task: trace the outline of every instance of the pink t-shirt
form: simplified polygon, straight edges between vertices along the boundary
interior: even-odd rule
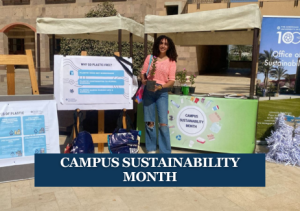
[[[154,58],[152,56],[152,60],[147,78],[151,80],[155,80],[156,82],[157,83],[162,85],[167,83],[170,79],[170,81],[175,81],[176,66],[176,62],[175,61],[171,61],[168,59],[166,59],[162,61],[157,61],[156,64],[156,69],[154,77],[152,77],[150,73],[151,73],[153,61]],[[142,71],[141,74],[147,73],[147,71],[149,64],[150,59],[150,55],[148,55],[144,63]]]

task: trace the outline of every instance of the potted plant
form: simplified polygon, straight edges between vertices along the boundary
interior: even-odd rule
[[[186,84],[187,79],[186,74],[186,70],[184,67],[183,72],[182,70],[179,74],[179,80],[181,87],[181,89],[184,95],[188,95],[189,93],[189,88]]]
[[[195,87],[193,87],[193,85],[195,82],[196,75],[191,75],[189,79],[191,84],[191,86],[189,88],[189,92],[191,93],[195,93]]]
[[[175,79],[175,83],[173,87],[173,93],[176,94],[181,94],[180,78],[181,73],[182,72],[176,72]]]
[[[150,78],[148,79],[146,84],[147,90],[152,91],[156,90],[155,89],[156,81],[153,80],[155,74],[156,68],[157,57],[155,56],[153,56],[153,61],[151,70],[150,74]]]

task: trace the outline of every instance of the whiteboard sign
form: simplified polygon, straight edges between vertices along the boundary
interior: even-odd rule
[[[54,91],[55,99],[58,105],[58,110],[74,110],[78,108],[82,110],[98,110],[129,109],[133,109],[133,102],[131,98],[132,94],[132,77],[126,73],[121,64],[113,57],[80,56],[68,56],[64,57],[56,54],[55,59],[54,78],[55,76],[54,87]],[[125,64],[132,73],[131,66]],[[126,59],[130,62],[131,62],[131,59]]]

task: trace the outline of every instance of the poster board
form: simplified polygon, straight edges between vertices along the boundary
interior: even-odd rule
[[[34,96],[0,96],[0,176],[0,182],[23,179],[33,177],[34,155],[36,153],[60,153],[59,144],[59,138],[57,114],[56,107],[56,103],[53,99],[53,95],[48,96],[42,95],[38,95]]]
[[[297,81],[299,84],[299,78],[297,78],[297,69],[300,64],[299,60],[300,56],[299,45],[300,47],[300,17],[286,16],[263,16],[262,24],[261,39],[259,53],[262,55],[259,64],[259,68],[263,70],[261,73],[258,73],[257,77],[261,82],[260,86],[262,89],[267,80],[269,84],[272,83],[276,89],[273,91],[277,91],[277,83],[281,87],[286,87],[286,94],[293,94]],[[285,76],[283,76],[279,79],[271,74],[266,74],[265,73],[269,69],[269,73],[273,70],[280,69],[285,72]],[[267,75],[268,78],[264,77]],[[277,75],[275,72],[275,76]]]
[[[256,120],[257,114],[258,100],[248,99],[233,99],[193,96],[173,95],[169,95],[168,104],[168,124],[170,132],[171,146],[174,147],[212,152],[235,153],[252,153],[255,148]],[[145,124],[143,118],[143,112],[142,105],[139,105],[138,110],[138,130],[142,130],[141,142],[145,142]]]
[[[126,109],[133,109],[133,101],[131,100],[132,92],[132,79],[125,71],[119,62],[114,57],[78,56],[67,56],[55,55],[54,62],[54,95],[58,106],[58,110],[74,110],[79,108],[81,110],[103,110]],[[130,71],[132,71],[131,67],[125,64]],[[132,62],[130,58],[127,61]]]

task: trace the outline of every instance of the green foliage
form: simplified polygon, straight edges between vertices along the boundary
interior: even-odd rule
[[[87,51],[88,56],[113,56],[114,52],[118,52],[118,42],[113,42],[103,41],[83,39],[61,39],[61,49],[60,54],[65,55],[81,55],[81,51]],[[101,5],[98,5],[94,8],[89,11],[86,15],[86,17],[105,17],[114,16],[118,13],[114,7],[114,4],[109,2],[105,2]],[[133,72],[135,75],[139,75],[141,67],[143,66],[144,58],[144,43],[133,42]],[[130,46],[129,42],[122,42],[122,57],[130,57]],[[153,43],[149,42],[147,44],[148,54],[152,54]]]
[[[270,72],[270,76],[278,80],[277,93],[279,93],[279,82],[281,78],[286,78],[288,74],[287,75],[287,70],[283,69],[285,68],[280,66],[278,67],[273,68]]]
[[[250,61],[248,57],[246,56],[241,56],[241,61]]]
[[[191,83],[192,86],[195,82],[196,75],[192,74],[194,75],[191,75],[189,79]]]
[[[268,83],[269,75],[271,70],[274,69],[274,68],[273,64],[280,61],[280,59],[273,56],[273,51],[271,48],[269,51],[265,50],[263,52],[265,53],[261,53],[259,54],[258,67],[258,73],[263,73],[265,77],[264,80],[264,87],[267,87]],[[268,61],[266,64],[265,61]]]
[[[60,54],[65,55],[80,55],[82,51],[87,51],[87,54],[91,56],[113,56],[114,52],[118,52],[118,46],[117,42],[100,41],[96,40],[78,39],[62,39],[61,44],[61,49]],[[144,43],[133,42],[133,71],[135,75],[139,74],[144,61]],[[122,57],[130,57],[130,47],[129,42],[122,42]],[[151,50],[154,43],[148,42],[148,54],[151,54]]]
[[[177,79],[180,83],[180,85],[181,85],[185,84],[187,80],[186,77],[186,70],[184,67],[183,71],[177,71],[176,74],[176,81]]]
[[[155,75],[156,67],[157,58],[158,57],[154,56],[153,63],[152,62],[152,67],[150,75],[153,77]]]
[[[89,17],[106,17],[115,16],[117,15],[117,11],[114,7],[114,4],[110,2],[105,2],[101,5],[99,4],[94,8],[92,9],[84,16]]]
[[[237,57],[239,61],[248,61],[246,60],[242,60],[242,53],[244,52],[248,52],[248,53],[252,51],[252,46],[240,45],[233,45],[230,50],[230,54],[237,54]]]
[[[274,92],[275,91],[275,87],[273,83],[272,82],[269,86],[269,90],[270,92]]]

